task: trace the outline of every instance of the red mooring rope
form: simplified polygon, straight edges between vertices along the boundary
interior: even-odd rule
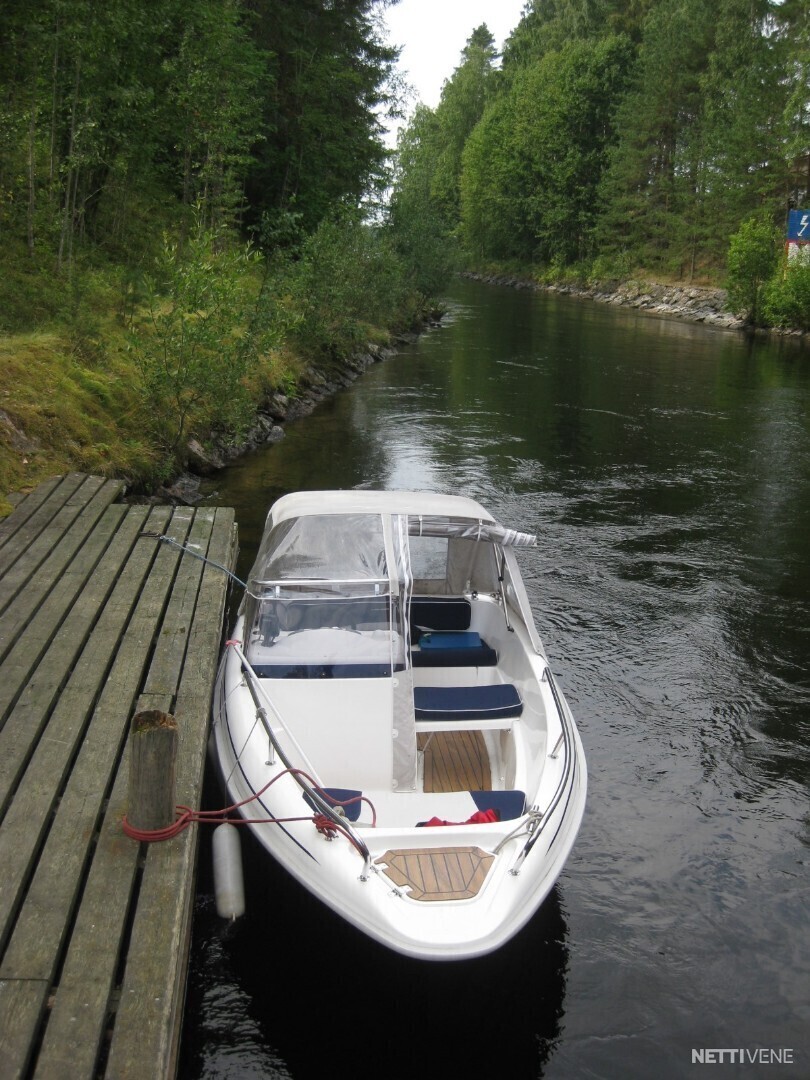
[[[176,806],[177,817],[174,823],[161,829],[151,830],[138,829],[130,824],[125,814],[122,820],[123,831],[130,838],[139,842],[159,842],[169,840],[177,836],[192,824],[219,824],[226,821],[235,825],[258,824],[262,823],[279,824],[307,821],[312,821],[320,833],[331,840],[340,832],[356,846],[356,842],[349,832],[323,813],[284,818],[265,817],[252,819],[239,816],[233,819],[228,816],[249,803],[258,799],[283,775],[300,775],[308,781],[319,796],[335,806],[346,806],[361,801],[368,802],[372,812],[372,826],[376,825],[376,811],[368,799],[361,795],[345,800],[338,800],[327,794],[303,770],[285,769],[272,778],[257,792],[246,799],[221,809],[213,810],[197,810],[181,805]]]

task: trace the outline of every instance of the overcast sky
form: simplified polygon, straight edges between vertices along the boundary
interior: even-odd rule
[[[390,43],[402,47],[399,67],[406,79],[415,88],[416,98],[407,105],[410,113],[418,100],[434,108],[439,100],[442,84],[459,64],[461,51],[475,28],[485,22],[494,37],[498,51],[520,19],[526,0],[400,0],[384,12]]]

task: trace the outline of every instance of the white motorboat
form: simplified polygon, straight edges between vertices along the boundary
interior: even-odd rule
[[[535,544],[535,537],[500,526],[475,500],[432,493],[360,490],[292,493],[274,503],[218,677],[214,703],[214,747],[227,792],[263,847],[308,890],[364,933],[400,953],[426,959],[463,959],[487,953],[503,945],[530,919],[559,877],[577,835],[586,800],[586,765],[574,718],[554,678],[533,621],[514,551]]]

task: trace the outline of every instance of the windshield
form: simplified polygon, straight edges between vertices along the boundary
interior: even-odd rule
[[[397,632],[396,604],[390,594],[382,519],[378,514],[352,515],[310,515],[280,522],[264,539],[250,577],[250,597],[246,610],[249,658],[265,677],[389,676],[404,661],[401,637]]]
[[[250,585],[312,580],[338,582],[388,581],[385,553],[382,520],[379,515],[363,514],[359,515],[313,515],[284,521],[265,535],[250,577]]]

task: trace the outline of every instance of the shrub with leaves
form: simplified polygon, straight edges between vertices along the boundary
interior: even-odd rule
[[[785,329],[794,329],[810,331],[810,261],[805,259],[800,262],[789,263],[785,266],[784,271],[771,280],[766,287],[763,300],[763,309],[765,317],[770,324]]]
[[[779,233],[770,221],[755,217],[744,222],[736,234],[731,238],[727,262],[728,277],[727,282],[729,304],[732,310],[739,313],[755,326],[762,323],[762,299],[765,285],[773,276],[779,263]]]
[[[256,275],[250,272],[259,255],[249,248],[237,249],[225,245],[223,236],[200,228],[183,244],[166,238],[153,272],[145,277],[142,315],[134,321],[129,340],[140,371],[142,396],[158,441],[172,461],[192,433],[205,437],[212,430],[240,431],[247,423],[253,409],[244,380],[260,349],[270,346],[268,327],[258,330],[252,322]]]
[[[303,245],[298,260],[288,260],[272,284],[276,305],[286,302],[287,314],[276,313],[276,321],[285,320],[287,331],[306,351],[344,353],[369,340],[374,328],[389,328],[418,307],[407,286],[405,270],[388,231],[347,213],[323,221]]]

